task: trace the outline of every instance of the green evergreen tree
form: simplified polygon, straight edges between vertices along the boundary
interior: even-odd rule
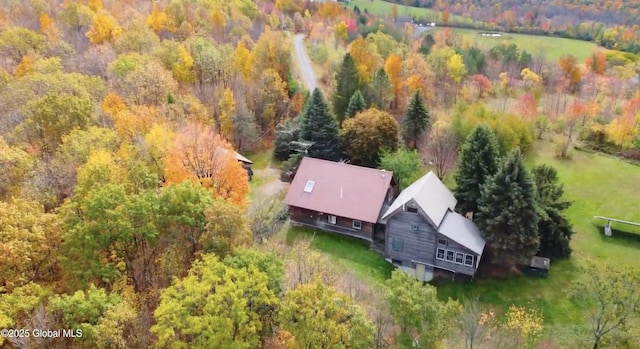
[[[393,96],[391,90],[391,84],[385,70],[381,68],[377,70],[374,74],[372,82],[367,86],[366,93],[367,104],[371,107],[375,107],[388,112]]]
[[[457,164],[458,170],[455,175],[455,179],[457,186],[455,192],[455,196],[458,202],[458,210],[463,213],[478,211],[478,201],[481,195],[481,188],[487,181],[487,179],[497,173],[499,161],[499,146],[494,133],[486,124],[481,124],[468,136],[460,151]]]
[[[356,90],[356,91],[351,97],[346,111],[345,118],[352,118],[358,113],[366,109],[366,104],[363,96],[360,90]]]
[[[425,132],[429,125],[429,113],[425,106],[419,93],[416,91],[412,98],[408,107],[406,115],[403,122],[403,135],[405,139],[410,141],[410,145],[413,149],[417,149],[418,140],[421,134]]]
[[[338,126],[336,120],[330,113],[322,93],[319,89],[315,89],[303,113],[300,128],[300,141],[313,142],[313,144],[307,151],[307,156],[323,159],[336,161],[341,157],[340,144],[340,138]]]
[[[535,184],[524,164],[522,153],[517,149],[509,153],[495,176],[491,177],[482,188],[482,194],[478,205],[479,211],[475,220],[485,237],[489,250],[494,262],[510,265],[528,262],[538,251],[540,240],[538,229],[539,216],[537,212]]]
[[[287,119],[282,122],[278,123],[276,130],[276,134],[274,142],[274,146],[273,157],[277,160],[284,161],[288,159],[292,152],[292,147],[291,142],[297,139],[297,133],[291,121],[292,120]]]
[[[357,69],[354,61],[350,54],[351,53],[346,53],[343,59],[342,65],[335,75],[336,85],[335,91],[332,98],[333,110],[338,119],[340,124],[344,118],[346,112],[351,98],[355,92],[359,89],[359,79]]]
[[[538,204],[540,220],[538,224],[538,228],[540,236],[540,245],[538,255],[554,259],[563,258],[568,258],[572,251],[569,244],[573,233],[571,224],[563,213],[572,204],[562,199],[564,191],[562,184],[558,183],[557,171],[553,167],[544,164],[536,167],[532,170],[533,179],[536,185],[536,199]]]

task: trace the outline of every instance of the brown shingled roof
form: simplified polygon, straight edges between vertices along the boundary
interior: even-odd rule
[[[285,201],[287,205],[358,220],[376,223],[392,178],[392,172],[306,157],[302,161],[288,190]],[[305,187],[311,187],[311,191],[305,191]]]

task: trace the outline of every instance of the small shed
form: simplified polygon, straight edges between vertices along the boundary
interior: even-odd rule
[[[523,269],[524,274],[532,276],[535,276],[544,278],[548,277],[548,274],[550,266],[550,259],[545,257],[535,256],[531,260],[529,264],[524,266]]]

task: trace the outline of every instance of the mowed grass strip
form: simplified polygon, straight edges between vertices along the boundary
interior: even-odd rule
[[[291,246],[296,240],[301,239],[307,240],[313,238],[310,247],[329,256],[336,264],[339,267],[349,271],[353,271],[358,276],[371,281],[377,284],[383,283],[386,279],[390,277],[393,266],[389,263],[378,253],[369,249],[368,242],[354,238],[349,237],[336,234],[323,232],[317,229],[302,227],[290,227],[287,232],[286,239],[287,244]]]

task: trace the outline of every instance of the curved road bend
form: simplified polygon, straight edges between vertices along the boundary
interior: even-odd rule
[[[305,36],[304,34],[297,34],[294,38],[294,45],[295,55],[298,62],[297,66],[299,71],[299,74],[305,87],[311,92],[318,87],[317,80],[314,73],[311,63],[310,59],[306,51],[303,40]]]

